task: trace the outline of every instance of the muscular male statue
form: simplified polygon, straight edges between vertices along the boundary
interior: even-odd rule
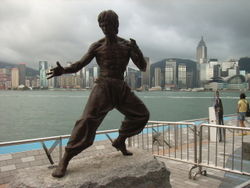
[[[125,117],[119,130],[119,136],[113,141],[112,146],[121,151],[123,155],[132,155],[132,153],[126,149],[125,140],[128,138],[141,132],[145,126],[149,118],[149,112],[143,103],[130,89],[124,80],[123,76],[130,58],[141,71],[146,71],[146,63],[142,53],[138,47],[135,40],[131,39],[128,41],[117,36],[119,23],[117,14],[111,10],[100,12],[98,19],[99,25],[103,32],[105,37],[94,43],[90,47],[87,53],[78,61],[68,67],[62,67],[57,61],[57,67],[50,70],[48,79],[68,73],[75,73],[91,62],[92,59],[95,58],[100,68],[100,74],[98,79],[97,79],[90,95],[84,111],[80,119],[76,122],[69,140],[65,148],[65,152],[57,167],[52,174],[53,177],[57,177],[59,178],[64,176],[69,162],[72,158],[88,147],[92,145],[94,140],[97,129],[108,112],[115,108],[126,116]]]

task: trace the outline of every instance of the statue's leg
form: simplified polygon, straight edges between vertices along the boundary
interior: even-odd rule
[[[119,130],[119,134],[118,138],[114,141],[113,146],[115,147],[123,153],[123,155],[132,155],[132,153],[127,151],[125,143],[126,138],[133,136],[141,132],[145,126],[148,121],[149,117],[149,112],[148,110],[142,101],[132,92],[130,90],[128,87],[125,87],[124,91],[122,92],[123,94],[122,100],[121,100],[120,104],[116,107],[121,113],[125,115],[125,118]]]
[[[85,149],[93,144],[97,129],[101,123],[108,112],[114,108],[107,98],[106,94],[105,89],[97,84],[92,90],[87,103],[83,114],[81,118],[77,122],[76,120],[75,126],[72,131],[69,141],[65,149],[64,155],[57,168],[52,174],[53,177],[57,177],[59,178],[65,175],[68,164],[71,159]]]

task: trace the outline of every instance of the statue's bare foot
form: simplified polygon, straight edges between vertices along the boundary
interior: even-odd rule
[[[63,165],[58,164],[60,165],[53,171],[52,176],[58,178],[60,178],[64,176],[66,172],[67,166]]]
[[[116,139],[112,144],[112,146],[116,148],[117,150],[122,152],[122,154],[128,156],[128,155],[132,155],[134,154],[126,149],[126,145],[125,142],[120,142]]]

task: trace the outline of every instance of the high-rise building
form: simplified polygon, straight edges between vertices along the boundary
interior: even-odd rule
[[[155,87],[161,87],[161,80],[162,78],[161,73],[161,69],[162,68],[159,67],[155,68],[155,75],[154,73],[155,77],[154,76],[155,79]]]
[[[201,37],[201,40],[200,40],[196,49],[196,53],[197,67],[197,85],[199,86],[203,86],[204,82],[203,84],[203,78],[205,77],[207,70],[206,71],[207,66],[203,64],[206,64],[207,62],[207,48],[205,43],[203,39],[203,37]]]
[[[177,64],[176,60],[175,60],[170,59],[165,62],[165,88],[175,88],[177,84],[177,78],[176,80],[177,74],[176,70],[177,68]]]
[[[98,66],[94,66],[93,69],[93,77],[95,81],[98,77],[99,75],[99,67]]]
[[[196,62],[190,60],[184,59],[172,58],[168,58],[170,59],[165,59],[155,63],[151,65],[151,71],[152,79],[151,77],[152,83],[152,87],[156,87],[159,86],[162,88],[168,89],[187,88],[192,88],[196,87]],[[158,70],[160,69],[161,71]]]
[[[11,81],[12,79],[11,85],[12,83],[12,88],[18,88],[19,84],[19,69],[17,68],[12,68],[11,71]]]
[[[1,68],[0,71],[0,89],[7,89],[11,88],[11,72],[9,68]]]
[[[90,88],[90,73],[89,69],[86,69],[86,77],[84,78],[86,78],[85,82],[85,86],[87,89]]]
[[[19,73],[19,85],[26,85],[25,80],[26,80],[25,76],[26,78],[26,64],[24,63],[22,63],[18,65]]]
[[[141,87],[141,78],[140,80],[141,75],[139,70],[137,69],[135,69],[131,67],[127,67],[126,72],[126,76],[125,80],[130,87],[132,89],[136,89]]]
[[[80,86],[81,88],[85,88],[86,86],[86,69],[84,66],[80,71]]]
[[[196,55],[197,63],[200,64],[207,63],[207,48],[205,43],[203,39],[203,37],[201,37],[201,39],[198,44],[196,51]]]
[[[145,60],[147,64],[146,69],[146,71],[145,72],[141,72],[141,85],[143,90],[147,90],[149,88],[150,84],[150,66],[149,57],[145,57]]]
[[[55,82],[56,84],[55,79],[57,78],[53,77],[52,78],[48,80],[48,88],[54,88],[55,86]],[[49,66],[49,69],[52,69],[53,67],[54,66]]]
[[[184,64],[179,64],[178,67],[178,87],[181,88],[187,88],[187,66]]]
[[[48,81],[46,76],[46,72],[48,69],[48,62],[46,61],[39,61],[39,66],[40,82],[40,88],[47,88],[48,86]]]

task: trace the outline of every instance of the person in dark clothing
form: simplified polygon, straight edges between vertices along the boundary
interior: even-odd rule
[[[124,74],[130,58],[141,71],[146,71],[146,62],[141,51],[137,45],[135,40],[131,39],[129,41],[117,36],[119,23],[117,14],[111,10],[100,12],[98,19],[99,25],[103,32],[105,37],[94,43],[90,47],[87,53],[78,61],[68,67],[62,67],[58,61],[56,67],[50,70],[48,79],[68,73],[75,73],[91,62],[92,59],[95,58],[100,68],[100,74],[98,79],[97,79],[90,95],[84,111],[80,119],[76,123],[66,147],[63,157],[60,161],[58,166],[52,174],[52,176],[60,178],[65,175],[68,164],[71,159],[85,149],[93,144],[96,133],[96,131],[108,112],[115,108],[126,116],[125,117],[119,130],[119,136],[113,141],[112,146],[121,151],[123,155],[132,155],[132,153],[126,149],[125,139],[141,132],[145,126],[149,118],[149,111],[143,103],[131,90],[124,80]]]
[[[216,116],[218,126],[219,125],[224,125],[223,114],[223,107],[222,100],[221,100],[219,95],[219,91],[217,89],[215,96],[215,100],[214,105]],[[217,129],[219,130],[219,142],[224,141],[225,137],[225,129],[221,128]]]

